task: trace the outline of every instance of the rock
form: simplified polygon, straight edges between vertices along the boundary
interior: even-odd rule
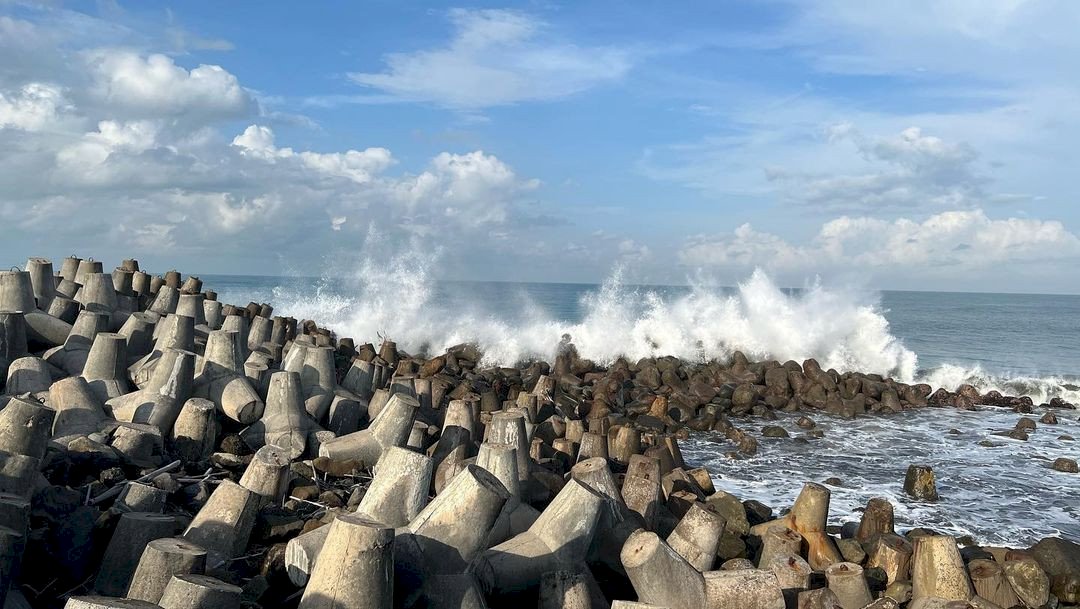
[[[338,460],[327,457],[318,457],[312,462],[315,469],[330,476],[339,477],[349,476],[357,472],[360,468],[360,463],[355,460]]]
[[[726,522],[725,532],[741,537],[749,533],[750,527],[745,508],[742,503],[734,496],[723,491],[718,491],[705,500],[710,508],[724,518]]]
[[[817,426],[814,421],[808,417],[803,416],[796,420],[796,424],[797,426],[803,429],[812,429]]]
[[[835,542],[845,561],[856,564],[861,565],[866,558],[866,554],[861,545],[856,539],[840,539]]]
[[[841,479],[837,477],[829,477],[823,481],[823,484],[839,487],[843,487],[844,485]],[[853,560],[848,562],[854,562]]]
[[[1029,549],[1030,553],[1050,578],[1051,590],[1056,597],[1063,602],[1073,604],[1080,604],[1080,544],[1058,537],[1044,538]]]
[[[918,465],[912,464],[908,468],[904,484],[904,489],[907,494],[917,499],[931,501],[937,501],[939,498],[936,488],[936,480],[932,467],[925,465]]]
[[[1013,429],[1008,431],[994,432],[992,435],[1004,437],[1020,441],[1027,441],[1029,438],[1028,433],[1020,429]]]
[[[762,428],[762,436],[769,438],[786,438],[790,437],[788,432],[783,427],[777,426],[766,426]]]
[[[1016,560],[1006,560],[1002,566],[1005,576],[1013,590],[1026,607],[1041,607],[1046,604],[1049,599],[1050,589],[1050,582],[1046,573],[1035,559],[1031,558]]]
[[[1031,432],[1035,431],[1037,427],[1036,423],[1033,419],[1026,417],[1021,417],[1015,425],[1015,429],[1020,430],[1027,432]]]
[[[1040,422],[1044,424],[1058,424],[1058,420],[1055,414],[1051,412],[1047,412],[1041,417]]]
[[[748,500],[743,502],[743,506],[745,510],[750,527],[769,521],[773,519],[773,510],[768,506],[756,500]]]
[[[750,384],[743,383],[737,386],[731,397],[733,408],[738,409],[750,409],[756,401],[757,396]]]
[[[1061,457],[1063,458],[1057,458],[1052,465],[1053,469],[1060,472],[1071,473],[1076,473],[1080,472],[1080,467],[1078,467],[1077,461],[1072,459]]]

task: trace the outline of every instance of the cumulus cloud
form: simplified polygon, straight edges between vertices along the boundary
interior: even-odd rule
[[[780,185],[789,200],[821,210],[861,210],[922,207],[957,208],[976,205],[988,198],[983,186],[989,182],[977,166],[978,155],[972,147],[964,143],[948,142],[937,136],[926,134],[918,127],[910,127],[891,137],[867,137],[848,122],[831,126],[827,131],[827,139],[831,145],[853,144],[866,165],[865,172],[849,174],[829,174],[795,171],[784,168],[767,169],[768,179]]]
[[[95,49],[86,53],[86,60],[94,78],[92,92],[105,102],[130,113],[181,116],[195,113],[203,117],[237,117],[250,113],[254,107],[253,99],[233,75],[218,65],[201,65],[190,70],[177,65],[170,57],[159,54],[142,55],[133,51],[121,49]]]
[[[297,153],[291,148],[276,148],[274,133],[268,126],[250,125],[244,132],[233,139],[232,145],[240,149],[241,154],[272,163],[278,160],[293,160],[312,170],[330,176],[344,177],[359,183],[369,182],[376,175],[396,163],[390,151],[384,148],[368,148],[362,151],[351,150],[341,153],[320,153],[308,151]]]
[[[389,96],[388,100],[429,102],[457,109],[472,110],[533,100],[547,100],[565,97],[599,85],[618,81],[630,70],[632,63],[629,53],[621,49],[601,47],[582,47],[559,41],[552,36],[543,22],[527,14],[509,10],[475,10],[455,9],[448,14],[456,32],[446,48],[391,54],[385,58],[386,70],[378,73],[352,73],[348,76],[355,82],[377,90]]]
[[[1061,222],[1026,218],[993,219],[982,209],[941,212],[920,220],[901,218],[890,220],[864,216],[844,216],[825,222],[809,243],[797,244],[773,234],[756,231],[747,223],[728,235],[699,235],[691,238],[679,251],[680,262],[691,267],[734,269],[759,267],[782,271],[827,272],[839,270],[884,275],[957,274],[971,272],[995,273],[1007,265],[1043,262],[1080,261],[1080,237],[1066,229]]]
[[[38,131],[56,127],[63,113],[71,109],[61,88],[47,83],[32,82],[24,85],[16,91],[5,93],[0,90],[0,129],[6,128],[27,131]]]

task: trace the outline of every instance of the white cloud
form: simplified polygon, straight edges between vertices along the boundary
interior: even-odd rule
[[[362,151],[348,150],[343,153],[319,153],[308,151],[297,153],[290,148],[278,148],[275,144],[274,132],[267,126],[251,125],[240,135],[233,139],[232,145],[240,149],[242,154],[274,163],[277,159],[295,159],[308,168],[329,176],[344,177],[359,183],[369,182],[377,175],[395,163],[390,151],[384,148],[369,148]]]
[[[387,70],[380,73],[350,73],[353,82],[379,90],[399,101],[430,102],[457,109],[470,110],[534,100],[548,100],[562,98],[602,84],[618,81],[630,70],[632,63],[629,53],[620,49],[601,47],[581,47],[559,41],[551,36],[546,24],[526,14],[509,10],[473,10],[455,9],[448,13],[456,31],[448,46],[440,49],[391,54],[386,57]]]
[[[825,222],[810,242],[800,245],[772,234],[755,231],[750,225],[744,225],[727,235],[700,235],[689,239],[679,252],[680,262],[691,267],[730,269],[747,269],[758,267],[781,271],[836,273],[867,273],[877,277],[903,276],[916,277],[981,273],[991,277],[1012,265],[1046,262],[1073,264],[1080,259],[1080,237],[1066,229],[1061,222],[1026,218],[991,219],[982,209],[948,211],[932,215],[921,221],[904,218],[891,220],[862,216],[844,216]]]
[[[61,119],[61,114],[71,109],[61,88],[52,84],[33,82],[22,86],[19,90],[7,93],[0,91],[0,129],[8,128],[26,131],[39,131],[54,128]]]
[[[978,156],[972,147],[964,143],[947,142],[939,137],[924,134],[919,127],[910,127],[891,137],[866,137],[849,123],[832,126],[827,132],[831,146],[853,142],[865,166],[864,172],[842,175],[813,173],[774,167],[767,171],[769,179],[781,185],[787,199],[822,210],[874,210],[923,207],[952,208],[976,205],[986,201],[987,196],[982,187],[989,181],[981,175],[976,163]]]
[[[242,116],[251,112],[254,107],[253,99],[240,85],[236,77],[219,66],[205,64],[189,70],[177,65],[170,57],[159,54],[142,55],[133,51],[118,49],[96,49],[85,54],[95,82],[93,92],[106,103],[139,115],[166,116],[179,116],[193,114],[203,117],[219,117]]]

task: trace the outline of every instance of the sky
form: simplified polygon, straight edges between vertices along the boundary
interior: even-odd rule
[[[438,276],[454,279],[595,282],[619,268],[628,281],[669,284],[708,280],[733,285],[760,267],[781,284],[797,286],[817,280],[878,288],[1080,293],[1080,112],[1080,4],[1071,0],[808,0],[434,4],[421,2],[0,2],[0,264],[20,265],[30,256],[90,255],[111,265],[136,256],[146,268],[206,273],[319,275],[322,269],[413,251],[436,262]]]

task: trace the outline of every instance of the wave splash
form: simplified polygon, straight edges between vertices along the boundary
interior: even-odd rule
[[[817,284],[796,292],[781,289],[760,269],[732,290],[696,284],[678,294],[627,285],[618,269],[599,288],[582,296],[580,322],[560,320],[521,293],[516,303],[500,303],[492,313],[492,303],[447,303],[435,297],[434,258],[413,252],[396,256],[384,264],[365,258],[345,280],[324,278],[314,295],[276,287],[273,300],[283,313],[316,320],[342,335],[369,342],[388,337],[409,352],[440,352],[455,344],[475,342],[485,354],[485,365],[509,365],[532,358],[552,358],[563,335],[568,334],[582,356],[605,365],[621,356],[633,360],[652,356],[671,355],[694,361],[727,358],[737,349],[752,359],[816,359],[826,368],[875,372],[905,381],[915,379],[917,356],[890,333],[888,323],[875,299],[866,294],[826,288]]]

